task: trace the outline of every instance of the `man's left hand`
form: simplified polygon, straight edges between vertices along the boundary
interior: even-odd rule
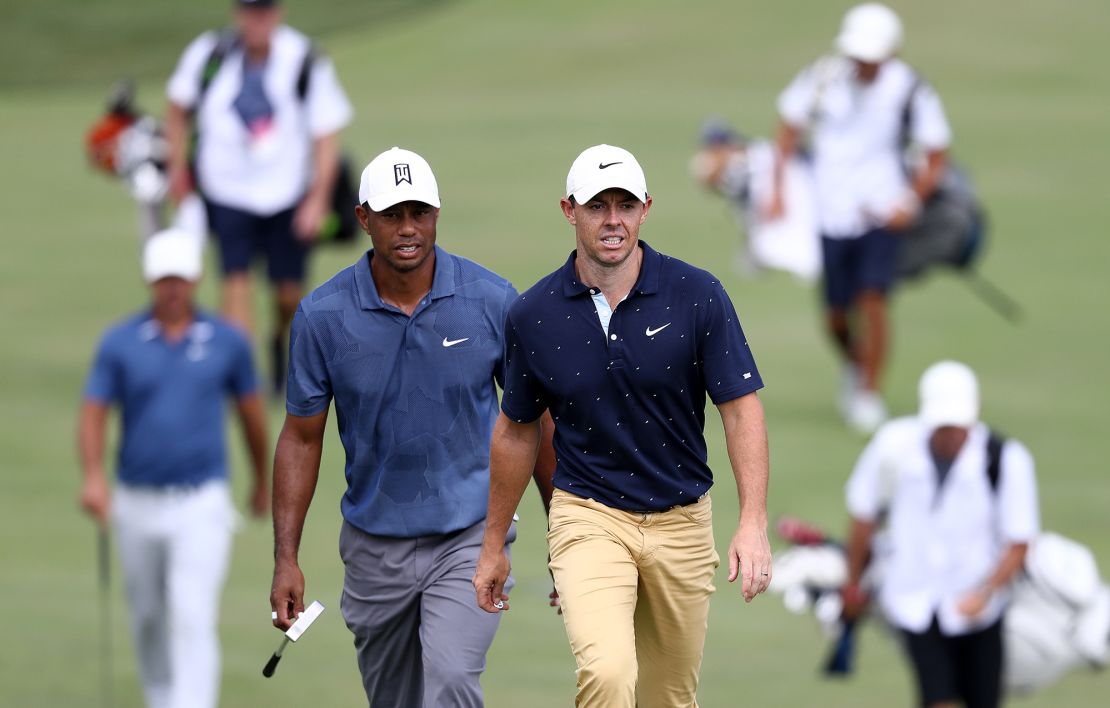
[[[330,209],[326,199],[315,192],[309,192],[301,202],[294,213],[292,226],[295,236],[303,242],[310,243],[317,239]]]
[[[742,520],[731,542],[728,553],[729,559],[729,583],[734,582],[738,577],[742,578],[742,593],[746,602],[750,602],[755,596],[766,591],[771,580],[772,562],[766,528],[755,524],[745,524]]]

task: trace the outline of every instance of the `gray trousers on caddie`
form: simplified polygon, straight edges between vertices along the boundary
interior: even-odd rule
[[[478,607],[472,581],[485,527],[485,521],[451,534],[405,539],[370,535],[344,521],[338,546],[346,569],[340,608],[347,625],[354,635],[359,667],[370,708],[482,708],[483,696],[479,680],[501,615],[487,613]],[[516,537],[515,522],[506,537],[506,551]],[[511,576],[505,590],[513,586]]]

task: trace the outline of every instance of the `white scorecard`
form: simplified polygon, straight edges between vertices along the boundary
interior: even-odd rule
[[[294,624],[284,633],[291,641],[296,642],[321,614],[325,608],[319,601],[313,601],[298,617]]]

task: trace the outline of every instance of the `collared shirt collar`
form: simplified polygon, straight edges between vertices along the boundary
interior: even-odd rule
[[[362,256],[356,265],[354,274],[360,305],[364,310],[387,309],[387,305],[382,300],[371,273],[370,264],[373,248]],[[452,256],[437,245],[434,249],[435,259],[435,267],[429,299],[432,300],[453,295],[455,291],[455,270]]]
[[[213,335],[213,325],[210,317],[204,312],[198,309],[194,309],[194,317],[186,332],[184,339],[202,342],[210,340]],[[148,309],[143,312],[136,330],[138,339],[146,344],[162,336],[163,328],[154,315],[152,309]]]
[[[658,292],[662,255],[650,247],[646,241],[639,239],[638,246],[644,250],[638,279],[629,294],[650,295]],[[590,287],[580,281],[576,272],[575,265],[577,250],[571,253],[563,267],[559,270],[564,295],[569,298],[578,296],[588,291]]]

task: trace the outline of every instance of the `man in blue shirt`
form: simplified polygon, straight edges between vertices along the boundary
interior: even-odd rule
[[[762,408],[756,392],[763,385],[732,305],[719,281],[708,273],[655,251],[637,237],[652,205],[642,170],[632,153],[606,144],[584,150],[570,169],[562,211],[576,232],[577,248],[562,267],[525,292],[510,309],[506,325],[505,393],[491,444],[491,487],[486,533],[474,582],[479,606],[491,613],[507,608],[509,559],[499,545],[524,489],[541,435],[539,417],[548,409],[554,418],[557,463],[549,519],[550,563],[578,673],[577,706],[694,706],[717,555],[713,539],[709,491],[712,481],[703,434],[706,391],[719,409],[740,497],[740,522],[729,548],[729,582],[741,576],[745,601],[766,590],[772,563],[766,533],[767,443]]]
[[[510,283],[487,269],[435,246],[440,202],[436,180],[426,160],[411,151],[394,148],[376,157],[363,171],[356,214],[374,248],[304,299],[295,317],[291,337],[286,422],[278,441],[274,477],[275,570],[271,598],[276,627],[287,628],[303,608],[304,581],[297,559],[300,536],[317,480],[327,411],[333,399],[346,458],[340,550],[346,569],[341,610],[355,638],[358,661],[369,703],[376,706],[482,706],[479,678],[500,618],[482,612],[473,604],[472,578],[483,533],[489,482],[489,439],[497,411],[496,383],[503,379],[503,326],[506,310],[518,295]],[[537,483],[550,494],[550,467],[536,466]],[[507,553],[516,529],[505,525],[499,547]]]
[[[196,309],[192,298],[201,273],[201,244],[193,234],[172,230],[153,235],[144,245],[143,274],[152,291],[152,307],[109,329],[103,337],[85,388],[78,426],[78,444],[84,477],[79,503],[103,526],[111,515],[116,529],[140,673],[149,707],[216,706],[219,693],[218,607],[231,549],[231,534],[237,519],[229,495],[225,439],[226,403],[229,396],[235,401],[252,459],[254,476],[250,504],[253,514],[265,515],[268,499],[266,467],[267,446],[264,411],[257,389],[249,344],[237,329]],[[122,428],[117,463],[118,484],[111,495],[103,463],[107,415],[114,404],[122,411]]]

